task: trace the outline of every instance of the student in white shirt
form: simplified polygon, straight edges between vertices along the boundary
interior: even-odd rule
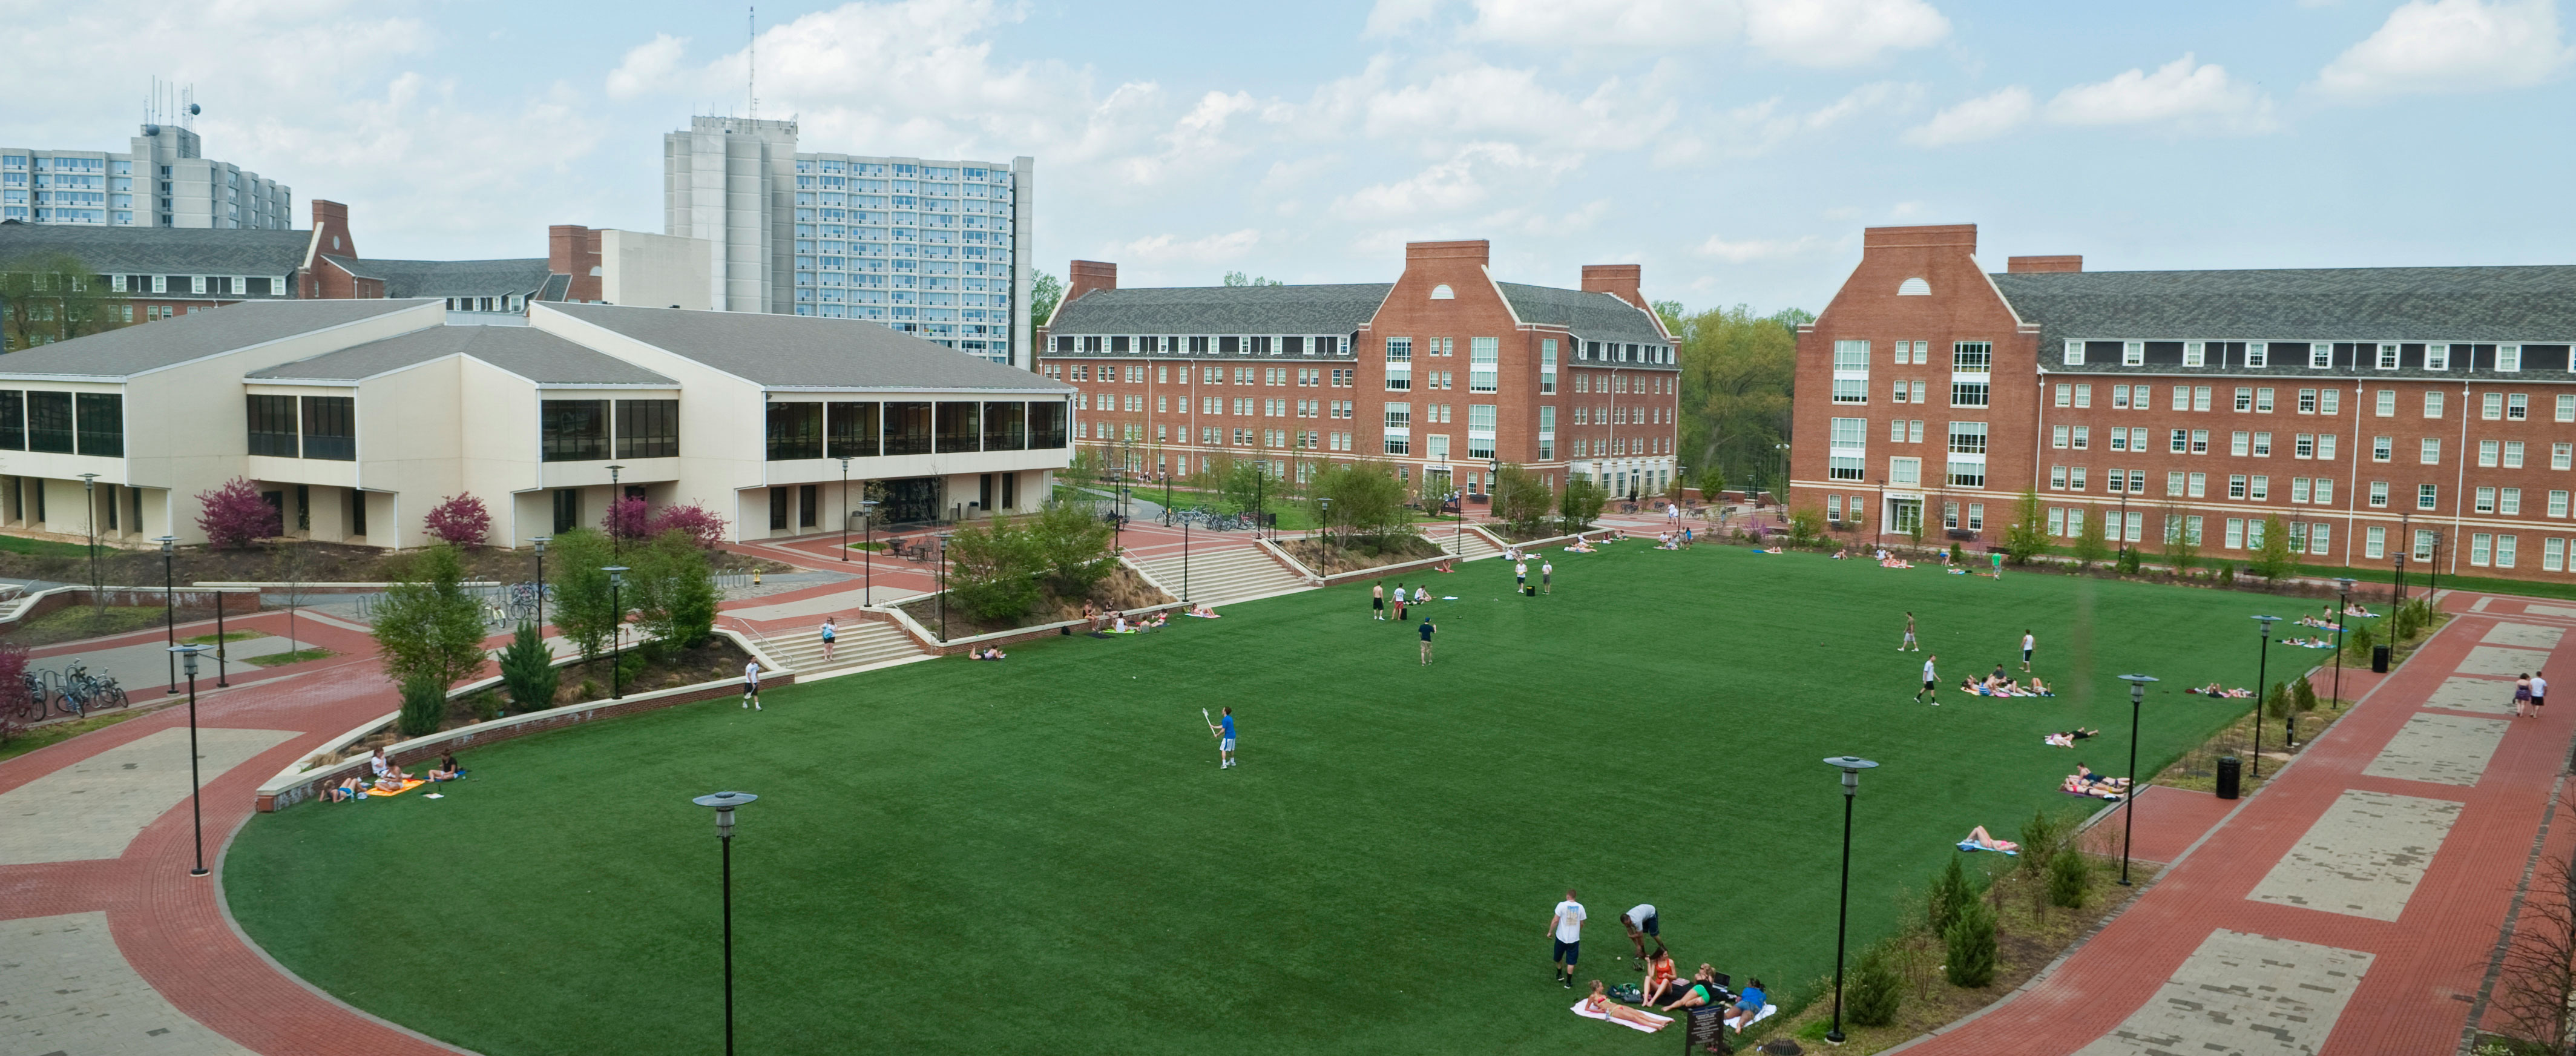
[[[756,659],[746,662],[744,670],[744,690],[743,705],[753,710],[761,710],[760,695],[760,666]]]
[[[1585,908],[1577,901],[1574,889],[1567,889],[1564,900],[1555,907],[1549,926],[1556,976],[1565,989],[1571,989],[1573,972],[1578,959],[1582,924],[1586,917]]]

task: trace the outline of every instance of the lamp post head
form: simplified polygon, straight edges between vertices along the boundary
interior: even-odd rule
[[[1856,793],[1859,772],[1879,766],[1876,762],[1855,756],[1826,757],[1823,762],[1840,770],[1844,795],[1849,798]]]
[[[184,674],[191,677],[196,675],[198,668],[198,656],[208,650],[208,646],[198,645],[180,645],[168,647],[168,651],[178,656],[182,660]]]
[[[754,794],[732,791],[726,791],[693,798],[693,803],[715,809],[717,830],[720,839],[731,838],[734,821],[734,812],[737,807],[751,803],[759,797]]]
[[[535,554],[541,556],[545,553],[548,545],[552,540],[551,536],[541,536],[531,538]]]
[[[2357,579],[2350,577],[2338,577],[2336,580],[2340,590],[2347,592],[2357,583]]]
[[[609,574],[613,585],[622,584],[623,573],[629,570],[626,566],[607,566],[601,569]]]
[[[2133,704],[2141,702],[2144,694],[2146,685],[2160,680],[2154,677],[2142,674],[2124,674],[2116,677],[2130,684]]]
[[[838,460],[844,473],[847,473],[852,456],[838,456]]]
[[[175,553],[175,536],[165,535],[153,539],[160,544],[161,552],[167,557]]]
[[[624,467],[619,464],[611,464],[606,467],[612,474],[612,482],[616,481],[620,472]]]

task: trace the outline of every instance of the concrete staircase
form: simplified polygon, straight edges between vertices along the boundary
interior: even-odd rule
[[[1487,536],[1471,528],[1461,535],[1453,524],[1445,533],[1435,526],[1425,527],[1425,535],[1437,543],[1442,550],[1463,561],[1498,556],[1505,552]]]
[[[772,633],[766,640],[753,636],[770,656],[791,669],[808,674],[823,671],[918,657],[926,655],[911,636],[889,623],[854,619],[839,626],[833,660],[826,665],[817,627],[804,627],[788,633]]]
[[[1243,546],[1214,550],[1202,550],[1190,555],[1187,572],[1188,600],[1194,603],[1220,604],[1307,589],[1314,585],[1257,547]],[[1184,572],[1182,556],[1172,555],[1137,562],[1147,573],[1177,597],[1183,592]]]

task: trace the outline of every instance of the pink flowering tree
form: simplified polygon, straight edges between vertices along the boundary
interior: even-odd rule
[[[657,535],[674,530],[685,531],[693,537],[701,548],[712,550],[721,545],[727,535],[728,521],[701,505],[693,503],[665,507],[652,518],[649,534]]]
[[[259,539],[277,536],[282,532],[282,513],[267,502],[251,482],[237,477],[195,496],[201,508],[196,522],[215,549],[233,549],[247,547]]]
[[[424,528],[430,536],[453,545],[479,548],[487,539],[491,525],[491,515],[483,501],[469,493],[444,498],[428,512],[424,519]]]
[[[640,498],[618,498],[610,503],[601,523],[601,529],[616,538],[629,540],[643,537],[651,533],[651,515],[648,503]]]

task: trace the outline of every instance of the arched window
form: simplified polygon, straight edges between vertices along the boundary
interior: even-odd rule
[[[1927,281],[1919,277],[1904,279],[1897,292],[1899,296],[1930,296],[1932,291]]]
[[[1429,296],[1434,300],[1448,300],[1456,298],[1453,289],[1445,284],[1439,284],[1434,287]]]

